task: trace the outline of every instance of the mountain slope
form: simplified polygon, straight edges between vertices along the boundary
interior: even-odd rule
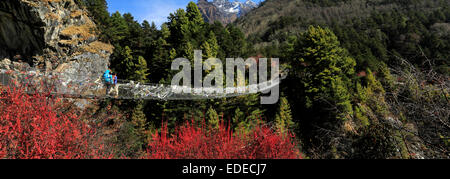
[[[353,18],[364,18],[369,16],[374,12],[386,12],[398,9],[414,9],[418,11],[427,11],[432,9],[441,8],[441,4],[446,2],[439,0],[404,0],[406,1],[394,0],[341,0],[333,1],[333,3],[324,3],[330,1],[320,0],[298,0],[294,1],[290,0],[266,0],[256,9],[250,12],[235,22],[247,36],[250,35],[262,35],[274,25],[272,24],[282,21],[282,27],[278,29],[284,32],[294,32],[300,29],[304,30],[308,24],[330,24],[334,21],[341,22]]]
[[[258,6],[256,3],[250,0],[243,3],[238,1],[231,2],[228,0],[216,0],[209,2],[206,0],[199,0],[197,4],[206,22],[213,23],[214,21],[218,21],[224,24],[228,24],[234,22],[237,18],[246,14]]]
[[[322,158],[332,151],[349,151],[340,154],[351,156],[345,158],[365,158],[352,154],[354,149],[359,150],[365,155],[377,158],[375,153],[382,154],[381,158],[389,158],[384,151],[400,151],[403,158],[448,158],[448,139],[449,133],[448,120],[448,98],[444,97],[449,93],[444,92],[434,99],[425,96],[416,98],[422,92],[405,92],[413,86],[423,89],[416,91],[426,91],[443,85],[443,88],[435,91],[448,91],[448,81],[450,52],[450,10],[449,1],[433,0],[337,0],[332,2],[325,0],[267,0],[257,8],[235,22],[240,29],[247,35],[257,54],[268,57],[278,57],[280,61],[292,65],[292,71],[301,71],[292,73],[284,84],[293,107],[293,118],[297,120],[303,134],[298,136],[307,136],[315,132],[319,133],[302,139],[302,143],[307,143],[317,136],[327,133],[342,134],[341,130],[356,131],[352,135],[362,138],[359,142],[349,145],[350,137],[345,135],[342,143],[319,152],[315,146],[338,141],[340,137],[319,137],[316,143],[309,144],[312,156],[318,153]],[[352,101],[354,112],[352,122],[342,125],[337,123],[331,124],[320,117],[322,109],[316,114],[311,115],[310,100],[296,89],[307,88],[311,84],[301,85],[305,81],[309,80],[319,67],[314,64],[327,66],[333,63],[323,63],[323,59],[330,57],[328,53],[319,54],[316,52],[327,49],[336,52],[326,45],[332,43],[343,48],[344,53],[330,58],[339,58],[347,54],[356,61],[352,83],[357,85],[348,88],[349,93],[355,92],[357,99],[361,88],[369,89],[368,80],[378,79],[379,94],[373,101],[376,105],[369,107],[378,112],[364,112],[370,104],[363,104],[362,100]],[[371,116],[364,125],[360,114]],[[382,142],[375,147],[369,147],[374,139]],[[392,144],[388,136],[400,139]],[[331,34],[332,38],[316,38],[327,36],[322,34]],[[442,116],[436,115],[440,109],[444,111]],[[373,148],[383,149],[376,152],[370,153]],[[380,111],[380,103],[387,106]],[[435,79],[427,74],[439,76]],[[407,97],[401,96],[405,94],[414,94]],[[386,126],[395,127],[387,130]],[[383,115],[372,117],[377,113]],[[352,150],[350,146],[358,146]],[[302,33],[309,27],[307,33]],[[377,129],[384,129],[381,133]]]

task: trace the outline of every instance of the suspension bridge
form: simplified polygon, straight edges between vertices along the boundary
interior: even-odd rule
[[[228,94],[224,88],[223,93],[209,92],[218,90],[215,88],[203,88],[201,93],[193,92],[199,90],[194,88],[182,86],[176,86],[169,84],[164,84],[142,83],[126,80],[118,80],[118,95],[112,95],[108,94],[106,85],[101,78],[102,74],[90,75],[76,74],[53,72],[46,73],[34,68],[30,68],[25,70],[17,71],[4,69],[0,69],[0,86],[7,87],[19,87],[23,89],[29,94],[34,94],[38,93],[59,96],[66,98],[91,99],[110,99],[133,100],[191,100],[212,99],[229,98],[254,94],[250,89],[257,89],[257,93],[262,92],[266,92],[273,88],[278,86],[287,75],[287,71],[282,71],[281,75],[277,77],[273,77],[269,81],[253,85],[242,87],[246,89],[240,92],[236,91]],[[177,91],[189,89],[193,93],[177,93]]]

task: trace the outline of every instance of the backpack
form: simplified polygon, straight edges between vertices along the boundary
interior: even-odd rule
[[[111,71],[107,70],[103,75],[103,77],[105,81],[105,82],[110,83],[111,83],[111,75],[108,73]]]

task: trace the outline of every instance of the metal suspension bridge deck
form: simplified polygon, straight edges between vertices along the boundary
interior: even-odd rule
[[[224,88],[224,93],[209,93],[206,91],[218,90],[214,88],[203,89],[201,93],[194,93],[196,89],[190,88],[193,93],[177,93],[175,92],[189,87],[176,86],[164,84],[141,83],[125,80],[118,80],[118,87],[119,95],[116,96],[107,94],[106,90],[106,86],[101,79],[101,74],[95,75],[72,74],[55,72],[43,73],[35,69],[30,69],[19,71],[0,69],[0,86],[21,86],[27,93],[32,94],[40,93],[58,96],[65,98],[92,99],[111,99],[134,100],[190,100],[213,99],[228,98],[253,94],[249,89],[257,89],[257,92],[264,92],[278,86],[287,75],[287,72],[281,73],[281,76],[275,77],[269,81],[255,85],[243,87],[245,92],[240,92],[226,93]]]

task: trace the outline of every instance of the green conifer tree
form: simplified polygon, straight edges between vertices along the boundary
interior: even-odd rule
[[[203,57],[206,59],[210,58],[214,58],[218,57],[219,50],[220,48],[217,41],[216,37],[212,31],[211,31],[207,40],[202,44],[201,48],[203,51]]]
[[[219,116],[215,110],[211,107],[210,107],[207,112],[206,115],[207,115],[208,123],[213,129],[218,129],[219,127]]]
[[[195,3],[191,1],[187,6],[186,9],[187,14],[186,14],[190,22],[191,29],[190,29],[192,33],[199,33],[202,28],[203,28],[204,20],[200,11]]]
[[[124,39],[128,36],[129,32],[128,26],[127,23],[123,17],[119,12],[116,12],[112,14],[111,18],[108,19],[108,28],[103,29],[107,41],[109,41],[115,46],[116,46],[122,43]]]
[[[143,146],[147,143],[147,120],[146,116],[144,112],[144,101],[140,100],[135,102],[133,103],[135,103],[133,108],[131,108],[131,118],[130,122],[132,127],[131,130],[131,134],[130,134],[134,141],[132,144],[135,151],[141,151],[143,150]]]
[[[143,113],[144,105],[144,101],[137,101],[132,113],[131,121],[134,127],[135,132],[142,140],[145,136],[146,126],[147,122],[145,114]]]
[[[282,97],[281,99],[280,97],[280,104],[279,108],[278,113],[275,118],[275,121],[276,127],[281,134],[285,134],[290,130],[288,129],[293,129],[295,128],[295,124],[293,121],[291,109],[290,105],[286,97]]]
[[[121,55],[122,59],[116,69],[117,72],[120,77],[120,78],[127,79],[131,79],[134,75],[135,70],[134,67],[135,67],[133,58],[132,54],[132,50],[127,46],[122,50]]]
[[[187,42],[192,38],[190,29],[189,24],[189,18],[188,18],[184,9],[178,9],[175,13],[171,13],[169,16],[169,21],[167,24],[168,29],[170,33],[170,35],[168,38],[168,43],[173,44],[176,49],[180,48],[182,45],[182,43],[186,43]]]
[[[146,60],[141,56],[139,56],[136,60],[135,58],[134,67],[134,72],[132,76],[131,75],[131,80],[133,80],[139,82],[146,82],[147,80],[147,76],[149,75],[148,71],[149,71]]]
[[[237,58],[238,57],[242,57],[246,55],[244,50],[245,50],[247,45],[245,39],[245,34],[238,28],[234,25],[229,25],[227,28],[230,34],[230,37],[231,43],[227,45],[231,45],[227,47],[226,46],[227,52],[230,58],[231,57]]]
[[[331,30],[318,27],[310,26],[307,32],[303,33],[295,46],[295,50],[293,56],[299,60],[296,62],[298,69],[302,69],[300,73],[304,75],[302,79],[305,90],[307,107],[311,107],[314,103],[326,101],[337,107],[338,111],[334,111],[339,113],[336,117],[341,119],[349,117],[352,112],[352,108],[350,102],[349,86],[351,83],[349,79],[353,77],[356,64],[354,59],[348,56],[348,52],[344,48],[340,47],[340,43],[337,38]]]
[[[213,53],[210,45],[207,41],[205,42],[201,45],[202,52],[203,58],[203,59],[207,59],[208,58],[213,57]]]
[[[146,82],[147,78],[149,69],[148,69],[146,60],[141,56],[137,57],[139,58],[134,58],[132,54],[132,50],[127,46],[123,49],[121,56],[123,57],[123,59],[120,64],[116,69],[118,73],[121,78],[135,81],[140,82]]]
[[[215,33],[211,31],[209,34],[207,42],[209,43],[211,50],[210,58],[211,57],[217,57],[219,52],[220,47],[219,47],[217,39]]]

